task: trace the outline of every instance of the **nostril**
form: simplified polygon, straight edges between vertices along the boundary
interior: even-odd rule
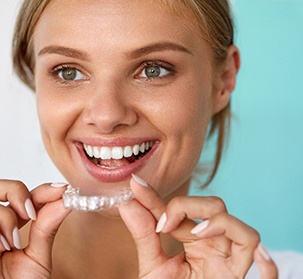
[[[102,94],[95,93],[88,101],[85,107],[85,111],[83,113],[84,124],[85,123],[91,126],[95,126],[101,133],[108,134],[119,129],[125,128],[125,126],[131,126],[137,123],[138,119],[138,115],[133,106],[126,101],[118,94],[108,94],[102,92]]]

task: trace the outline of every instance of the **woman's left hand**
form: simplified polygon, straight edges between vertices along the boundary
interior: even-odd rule
[[[137,248],[139,264],[139,278],[149,279],[160,278],[170,279],[215,278],[233,279],[238,278],[244,278],[254,259],[254,253],[260,241],[259,235],[255,230],[236,218],[228,214],[225,205],[221,199],[213,197],[175,197],[166,205],[152,187],[137,179],[132,178],[130,184],[135,196],[133,200],[119,208],[120,214],[131,233]],[[175,239],[183,244],[184,252],[172,257],[165,254],[162,248],[159,231],[170,235]],[[193,220],[199,219],[204,220],[197,225]]]
[[[260,274],[260,279],[277,279],[278,277],[278,269],[276,265],[268,253],[265,249],[260,243],[254,253],[254,260]]]

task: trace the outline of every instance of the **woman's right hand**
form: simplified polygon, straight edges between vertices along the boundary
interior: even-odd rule
[[[64,218],[69,214],[70,210],[66,210],[63,206],[61,198],[67,184],[44,184],[39,186],[30,192],[22,182],[9,180],[0,180],[0,200],[3,202],[9,202],[9,206],[0,205],[0,278],[11,278],[16,279],[21,278],[42,279],[51,277],[51,254],[53,242],[57,231]],[[21,247],[19,229],[31,220],[33,220],[29,230],[29,237],[28,244],[25,248]]]

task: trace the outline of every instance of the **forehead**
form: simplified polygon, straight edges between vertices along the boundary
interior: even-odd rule
[[[46,10],[55,12],[59,15],[66,15],[73,11],[77,11],[78,15],[81,16],[81,12],[83,14],[88,11],[90,12],[92,16],[96,14],[100,15],[104,14],[104,15],[108,14],[112,16],[115,14],[118,15],[129,14],[130,11],[134,16],[136,11],[141,12],[148,12],[141,15],[144,17],[148,16],[149,14],[156,15],[155,13],[168,14],[168,13],[177,15],[184,16],[186,12],[190,13],[190,10],[183,1],[175,0],[107,0],[48,0],[48,4],[46,4]]]
[[[113,46],[123,46],[141,44],[143,39],[148,43],[155,40],[172,39],[180,41],[189,44],[193,44],[193,38],[201,37],[199,28],[198,28],[194,17],[189,10],[185,16],[181,16],[181,13],[177,13],[161,0],[80,0],[51,0],[44,11],[36,27],[34,37],[34,44],[39,48],[39,44],[56,43],[64,44],[72,42],[83,48],[88,48],[91,43],[102,45],[110,43]]]

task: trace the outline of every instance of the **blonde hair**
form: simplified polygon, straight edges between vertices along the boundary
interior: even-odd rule
[[[228,1],[229,0],[158,0],[169,6],[182,16],[188,17],[188,11],[191,11],[191,16],[194,15],[196,19],[196,24],[201,31],[201,35],[208,41],[214,53],[214,58],[216,65],[222,64],[225,60],[228,48],[233,44],[234,34],[233,22]],[[33,50],[32,39],[35,27],[39,19],[45,8],[51,0],[24,0],[22,4],[17,18],[13,40],[13,66],[20,79],[29,87],[35,91],[34,78],[34,70],[35,62],[33,56]],[[217,147],[213,169],[208,179],[204,185],[208,185],[214,177],[218,169],[221,159],[226,136],[229,130],[231,113],[230,104],[220,112],[213,116],[210,126],[210,131],[208,137],[210,137],[217,132]]]

